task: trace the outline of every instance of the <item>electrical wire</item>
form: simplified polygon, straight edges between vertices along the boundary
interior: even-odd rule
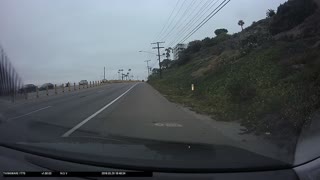
[[[187,6],[185,10],[175,24],[171,29],[162,39],[162,41],[164,41],[163,39],[166,39],[177,26],[177,25],[181,23],[182,20],[190,10],[191,6],[193,6],[196,1],[191,1],[191,3]]]
[[[160,32],[158,34],[154,39],[153,41],[157,41],[155,40],[157,39],[162,35],[163,31],[168,24],[174,12],[178,5],[181,0],[177,0],[177,1],[169,16]]]
[[[176,42],[182,38],[195,24],[199,22],[200,19],[204,17],[210,9],[214,7],[219,0],[214,1],[208,0],[201,8],[198,12],[184,27],[178,34],[179,34],[177,38],[176,38],[170,42],[169,46],[171,46]]]
[[[180,12],[182,8],[185,4],[186,2],[186,0],[184,0],[181,5],[178,11],[175,15],[171,20],[168,26],[167,27],[166,29],[165,27],[164,34],[165,34],[174,21],[175,18],[176,20],[177,15],[181,13]],[[163,39],[161,35],[159,38],[159,39]]]
[[[187,17],[186,15],[184,19],[175,29],[178,31],[175,33],[170,33],[170,34],[167,38],[167,39],[171,39],[171,38],[179,35],[179,31],[181,31],[184,27],[185,26],[188,19],[190,19],[191,16],[195,14],[194,13],[202,4],[203,6],[203,1],[205,0],[199,0],[201,1],[197,1],[199,2],[196,6],[191,13],[189,13]],[[211,0],[207,0],[209,1]]]
[[[194,29],[184,38],[183,39],[183,40],[179,42],[182,43],[188,39],[190,37],[196,32],[204,25],[213,17],[223,8],[232,0],[225,0],[211,13],[210,14],[209,18],[208,16],[204,19],[207,19],[203,21]],[[227,1],[226,3],[224,2]]]

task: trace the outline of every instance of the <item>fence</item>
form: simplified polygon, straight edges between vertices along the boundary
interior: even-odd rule
[[[19,89],[22,85],[22,83],[21,79],[15,70],[8,57],[4,51],[4,50],[0,45],[0,96],[13,96],[13,94],[17,93]]]
[[[104,85],[109,83],[105,83],[98,81],[89,81],[88,84],[81,85],[78,83],[72,83],[62,84],[60,85],[54,84],[53,87],[47,87],[46,89],[42,89],[40,90],[37,86],[34,92],[29,92],[23,91],[17,94],[15,98],[18,99],[32,99],[44,97],[49,96],[57,95],[62,94],[66,94],[70,92],[80,91],[84,89],[87,89],[96,87]]]

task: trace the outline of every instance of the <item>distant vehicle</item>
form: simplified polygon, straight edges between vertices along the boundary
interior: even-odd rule
[[[65,87],[69,87],[70,85],[70,83],[68,81],[65,85]]]
[[[144,80],[141,81],[144,82]]]
[[[33,84],[28,84],[24,85],[21,89],[20,88],[18,92],[21,93],[26,93],[35,92],[37,87],[38,86],[36,86]]]
[[[81,80],[79,83],[79,85],[88,85],[88,81],[86,80]]]
[[[39,89],[41,91],[48,89],[46,88],[50,89],[54,89],[54,85],[51,83],[46,83],[42,85]]]

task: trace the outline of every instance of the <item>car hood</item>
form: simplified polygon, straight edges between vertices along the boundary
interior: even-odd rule
[[[266,170],[285,169],[290,167],[289,164],[253,153],[243,149],[224,145],[219,145],[197,144],[168,142],[148,140],[138,139],[110,138],[111,139],[103,138],[79,137],[75,138],[70,137],[66,138],[61,138],[44,142],[20,142],[12,144],[5,144],[5,146],[31,153],[57,159],[91,165],[118,168],[137,170],[189,172],[223,172],[257,170]]]

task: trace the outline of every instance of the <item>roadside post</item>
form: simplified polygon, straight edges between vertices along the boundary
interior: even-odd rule
[[[57,85],[55,84],[54,86],[55,90],[55,94],[57,95]]]
[[[76,83],[74,81],[74,91],[76,91]]]
[[[28,98],[28,92],[27,94],[26,89],[24,89],[24,93],[26,101]]]
[[[39,98],[39,90],[37,85],[36,88],[36,97]]]
[[[15,100],[15,90],[12,90],[11,93],[11,100],[14,104]]]
[[[68,91],[70,92],[71,91],[71,87],[69,86],[71,86],[69,82],[68,83]]]
[[[90,82],[90,88],[91,86],[91,80]]]
[[[80,83],[79,81],[78,85],[79,91],[80,89]]]
[[[62,84],[62,91],[64,94],[64,84]]]
[[[194,91],[195,90],[194,85],[195,84],[191,84],[191,90]]]
[[[48,85],[46,87],[46,95],[49,96]]]

